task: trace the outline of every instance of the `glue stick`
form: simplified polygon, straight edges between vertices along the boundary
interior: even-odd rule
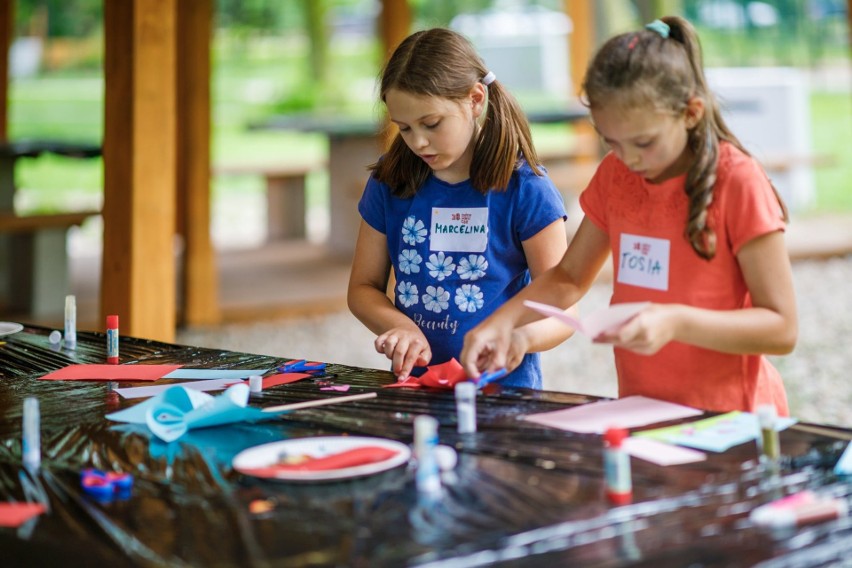
[[[107,353],[107,363],[112,364],[119,364],[119,319],[118,315],[108,315],[106,318],[106,331]]]
[[[762,461],[764,461],[769,471],[777,471],[779,465],[780,451],[780,444],[779,435],[776,428],[777,416],[777,412],[775,406],[770,404],[765,404],[758,407],[756,412],[761,432]]]
[[[64,345],[66,349],[76,349],[76,300],[74,295],[67,295],[65,299],[64,320]]]
[[[459,433],[464,434],[474,433],[477,431],[476,416],[476,395],[477,387],[472,381],[463,381],[456,384],[454,388],[457,413],[457,428]]]
[[[628,436],[628,432],[625,428],[608,428],[603,437],[604,443],[604,472],[607,498],[614,504],[618,505],[629,504],[632,500],[632,482],[630,457],[623,445],[623,440]]]
[[[418,491],[422,494],[431,497],[437,497],[441,492],[441,483],[439,466],[436,454],[436,448],[438,444],[438,422],[433,416],[421,415],[414,419],[414,445],[417,468],[415,478]]]
[[[40,446],[40,415],[38,398],[33,397],[28,397],[24,400],[23,409],[23,429],[22,452],[22,461],[25,468],[29,470],[37,470],[40,466],[41,459]]]

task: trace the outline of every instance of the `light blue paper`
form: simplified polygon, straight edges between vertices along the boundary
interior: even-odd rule
[[[179,368],[161,378],[168,379],[185,379],[189,380],[204,379],[244,379],[254,375],[264,375],[269,369],[201,369]]]
[[[700,450],[716,452],[723,452],[734,446],[756,440],[761,434],[757,415],[745,412],[736,411],[693,422],[652,430],[637,432],[635,436],[646,437],[673,444],[695,448]],[[798,421],[793,418],[777,417],[775,427],[776,431],[782,431]]]
[[[160,394],[130,408],[109,414],[105,417],[114,421],[147,425],[154,435],[166,442],[170,442],[179,438],[190,429],[208,427],[240,422],[253,422],[271,419],[288,412],[270,413],[248,406],[249,387],[242,383],[232,386],[219,396],[214,397],[206,393],[179,385],[175,385]]]
[[[843,454],[835,466],[834,471],[835,475],[844,476],[852,475],[852,448],[852,444],[847,444]]]

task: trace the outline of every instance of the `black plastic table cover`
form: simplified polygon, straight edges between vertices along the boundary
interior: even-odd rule
[[[611,506],[604,497],[601,436],[556,430],[520,420],[520,416],[598,400],[584,395],[488,387],[477,398],[477,434],[458,435],[452,391],[381,388],[395,379],[389,372],[329,364],[326,377],[274,387],[251,399],[251,405],[268,406],[341,395],[318,389],[329,383],[351,385],[348,394],[376,391],[378,398],[293,412],[273,421],[193,430],[174,443],[161,443],[144,430],[106,420],[105,414],[138,402],[121,399],[106,382],[37,381],[41,375],[73,363],[104,363],[105,334],[83,331],[73,352],[48,343],[48,329],[27,325],[23,331],[0,339],[0,500],[43,502],[49,511],[17,528],[0,528],[0,566],[459,566],[833,566],[852,555],[852,525],[848,517],[774,534],[751,524],[747,514],[756,506],[801,489],[818,489],[849,500],[850,487],[831,472],[851,432],[822,425],[795,425],[780,434],[784,460],[780,476],[771,477],[758,461],[754,444],[743,444],[694,464],[664,467],[633,458],[634,500],[627,506]],[[443,495],[437,500],[419,499],[412,467],[402,467],[367,477],[322,483],[294,483],[251,478],[232,470],[231,460],[239,451],[262,443],[318,435],[367,435],[412,443],[414,417],[423,414],[438,418],[440,443],[457,449],[457,468],[443,476]],[[188,367],[268,369],[288,359],[178,345],[121,337],[120,349],[122,364],[177,363]],[[81,492],[79,472],[88,467],[132,473],[136,481],[130,498],[100,503]],[[42,466],[34,475],[21,466],[22,405],[27,396],[37,396],[41,406]]]

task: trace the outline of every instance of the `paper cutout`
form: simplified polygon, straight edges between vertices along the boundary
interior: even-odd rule
[[[0,502],[0,527],[5,527],[14,528],[18,527],[30,519],[45,512],[46,508],[43,504],[37,503],[15,502]]]
[[[835,466],[834,471],[835,474],[841,476],[852,475],[852,444],[847,444],[846,448]]]
[[[202,369],[180,368],[162,377],[168,379],[204,380],[217,379],[246,379],[250,376],[255,375],[264,375],[269,369]]]
[[[162,393],[130,408],[109,414],[105,417],[114,421],[138,424],[146,424],[153,434],[164,441],[171,442],[182,436],[189,429],[209,427],[246,421],[252,422],[274,418],[287,411],[275,413],[247,406],[249,395],[249,387],[241,382],[228,388],[222,395],[215,397],[183,385],[173,385]]]
[[[684,448],[647,438],[641,438],[633,436],[624,440],[624,447],[631,456],[663,466],[676,465],[707,460],[706,454],[696,450]]]
[[[527,307],[547,316],[553,317],[591,338],[595,338],[603,332],[612,331],[619,328],[648,306],[650,302],[638,302],[614,304],[606,308],[594,312],[579,320],[557,307],[527,300],[523,303]]]
[[[334,385],[320,388],[319,390],[324,391],[330,391],[347,392],[350,388],[349,383],[344,385]]]
[[[430,366],[427,366],[427,371],[423,373],[420,377],[409,376],[406,380],[383,386],[386,388],[419,388],[422,386],[445,389],[453,389],[456,383],[469,380],[462,366],[455,358],[451,358],[450,360],[444,363]]]
[[[756,440],[760,434],[760,428],[756,415],[739,411],[735,411],[706,419],[679,425],[636,433],[635,436],[648,438],[669,443],[715,452],[722,452],[734,446],[747,442]],[[781,431],[795,423],[796,419],[779,417],[776,421],[776,430]]]
[[[560,429],[582,433],[595,433],[602,434],[607,428],[615,426],[625,428],[631,428],[656,423],[701,415],[702,411],[690,407],[640,396],[632,396],[610,401],[601,401],[559,410],[528,415],[524,419],[536,423]]]
[[[268,377],[264,377],[262,381],[262,390],[276,386],[293,383],[308,378],[313,378],[316,376],[306,373],[286,372],[288,373],[279,373]]]
[[[150,397],[158,395],[164,392],[176,384],[165,384],[163,385],[157,385],[138,387],[118,388],[112,389],[117,393],[123,397],[128,399]],[[243,381],[226,378],[221,379],[215,379],[199,381],[193,381],[185,383],[180,383],[183,387],[199,391],[207,391],[222,390]]]
[[[177,364],[147,365],[143,364],[129,365],[95,364],[72,364],[43,376],[38,380],[90,380],[113,381],[155,381],[182,366]]]

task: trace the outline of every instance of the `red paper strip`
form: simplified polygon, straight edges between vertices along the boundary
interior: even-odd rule
[[[34,503],[6,502],[0,502],[0,527],[7,527],[16,528],[34,516],[39,515],[45,512],[45,505]]]
[[[171,372],[181,367],[183,365],[147,365],[143,364],[131,365],[91,364],[74,364],[42,376],[39,380],[89,380],[112,381],[156,381]]]
[[[307,373],[280,373],[263,378],[262,385],[262,389],[265,389],[279,385],[293,383],[308,378],[314,377],[315,376]]]

